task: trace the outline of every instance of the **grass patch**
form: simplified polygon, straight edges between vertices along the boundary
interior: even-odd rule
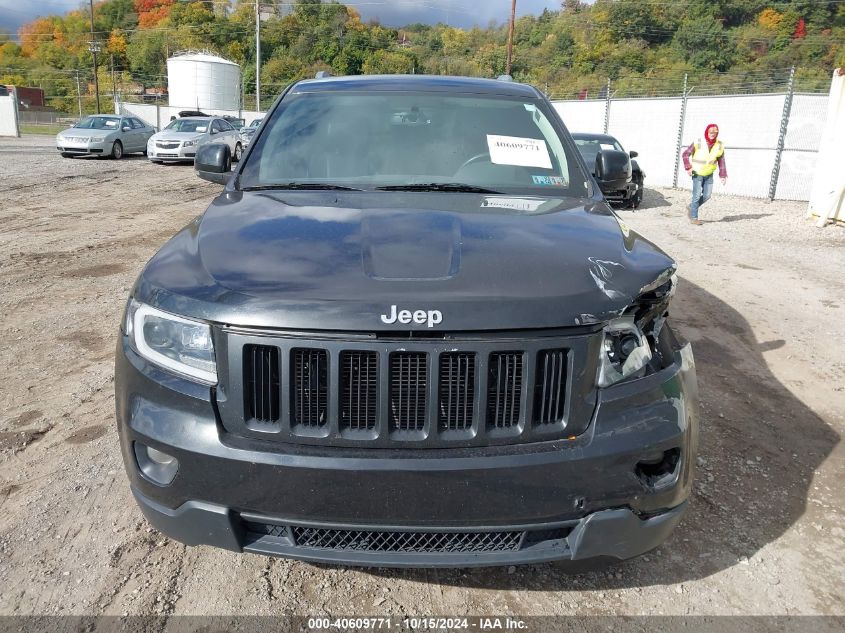
[[[57,134],[68,127],[67,125],[34,125],[20,125],[20,131],[22,135],[48,135],[53,136]]]

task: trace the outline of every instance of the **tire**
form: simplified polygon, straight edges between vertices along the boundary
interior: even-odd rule
[[[239,162],[241,159],[243,153],[243,149],[240,142],[236,142],[235,149],[233,156],[233,162]]]
[[[162,164],[163,161],[157,160],[151,160],[151,163],[156,164]]]
[[[120,160],[124,154],[122,143],[119,141],[115,141],[112,148],[111,154],[111,158],[116,160]]]
[[[73,158],[74,155],[70,153],[65,152],[61,152],[60,155],[64,158]]]
[[[644,178],[640,175],[634,180],[638,186],[637,192],[635,193],[630,202],[630,207],[633,209],[637,209],[641,205],[643,198],[643,192]]]

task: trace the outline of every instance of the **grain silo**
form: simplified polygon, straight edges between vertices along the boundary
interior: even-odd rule
[[[240,106],[239,97],[241,90],[241,72],[239,64],[207,53],[182,53],[167,59],[169,102],[171,106],[188,109],[229,110],[238,110]]]

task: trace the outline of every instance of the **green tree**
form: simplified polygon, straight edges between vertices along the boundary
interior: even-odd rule
[[[733,61],[733,38],[723,27],[721,22],[711,17],[704,17],[682,23],[675,34],[674,43],[680,50],[686,60],[696,68],[714,71],[725,71],[730,67]]]
[[[413,72],[416,65],[415,60],[411,55],[401,52],[395,52],[384,50],[377,50],[366,58],[363,65],[362,70],[364,74],[408,74]]]

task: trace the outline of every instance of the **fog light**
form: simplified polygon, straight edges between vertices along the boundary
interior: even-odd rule
[[[134,451],[139,469],[142,475],[145,478],[158,485],[169,485],[173,480],[178,470],[179,463],[175,457],[164,452],[145,445],[135,441],[134,446]]]
[[[161,465],[168,465],[176,461],[175,458],[165,453],[151,447],[146,448],[148,457],[154,462]]]
[[[663,452],[659,457],[641,461],[636,465],[635,471],[639,479],[649,488],[653,490],[659,490],[675,484],[678,478],[680,470],[679,467],[681,460],[681,452],[680,448],[674,448]]]

